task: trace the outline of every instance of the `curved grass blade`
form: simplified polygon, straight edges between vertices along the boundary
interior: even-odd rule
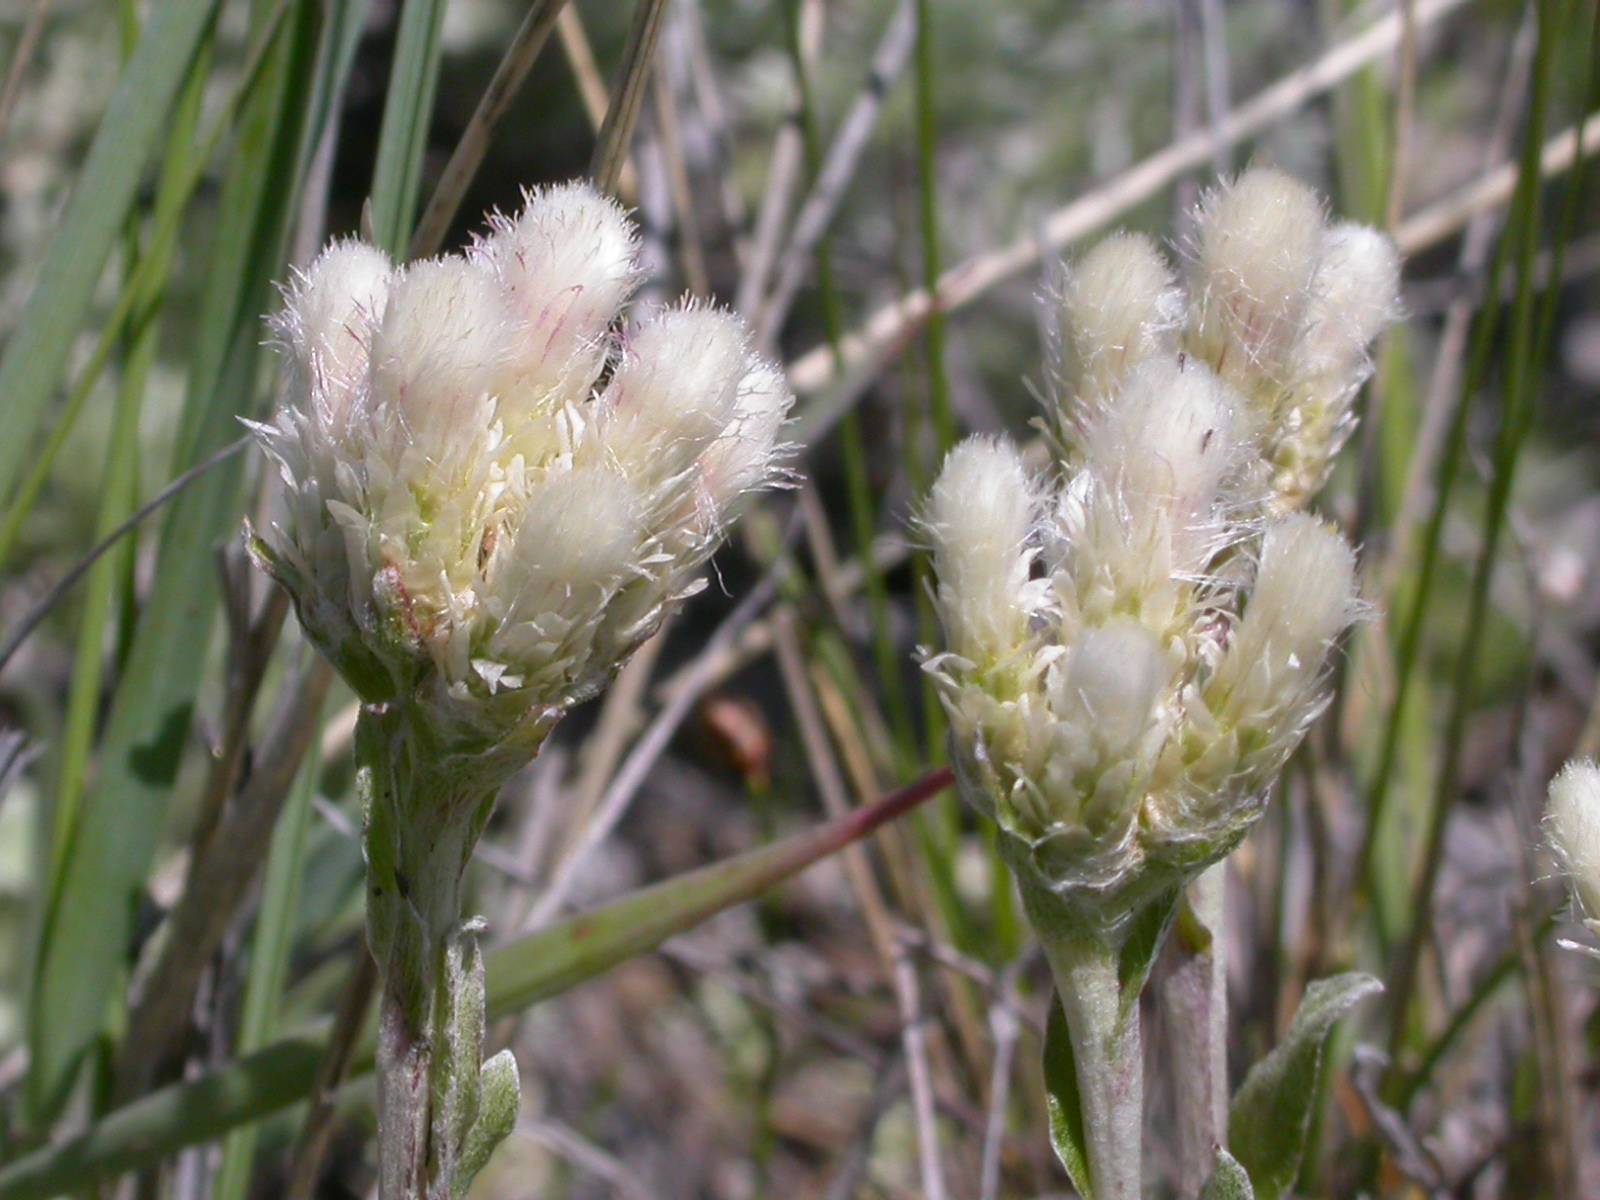
[[[506,1016],[576,986],[627,959],[649,951],[720,912],[760,894],[918,806],[952,784],[952,772],[944,767],[875,803],[780,841],[638,891],[596,910],[563,920],[495,951],[487,959],[488,1011],[491,1020]],[[156,1091],[108,1115],[74,1138],[36,1151],[0,1169],[0,1195],[9,1200],[43,1200],[159,1161],[165,1156],[263,1118],[306,1097],[316,1077],[327,1029],[325,1022],[198,1079]],[[373,1059],[369,1037],[353,1075],[370,1071]]]
[[[488,150],[496,130],[510,108],[562,12],[567,0],[534,0],[506,51],[437,183],[411,240],[411,257],[422,257],[438,251]]]
[[[154,586],[140,618],[103,738],[97,803],[85,806],[62,853],[63,869],[44,919],[36,987],[29,1014],[30,1069],[24,1094],[29,1118],[45,1125],[65,1104],[80,1063],[98,1035],[131,939],[135,897],[148,869],[187,736],[206,637],[214,613],[217,589],[210,556],[235,519],[240,478],[236,472],[212,472],[177,500],[164,527]],[[305,117],[316,79],[318,5],[305,0],[291,5],[251,98],[242,112],[234,167],[222,194],[219,225],[181,429],[187,434],[178,461],[195,462],[232,439],[236,416],[252,406],[260,348],[257,314],[265,310],[283,256],[288,217],[306,157]]]
[[[128,351],[115,409],[96,524],[98,545],[117,533],[138,504],[139,427],[146,381],[156,353],[160,314],[174,252],[172,240],[153,238],[139,252],[141,265],[126,285],[134,296]],[[99,706],[106,629],[118,604],[119,581],[128,578],[134,547],[131,537],[109,558],[96,562],[88,571],[64,729],[54,815],[53,855],[46,895],[55,890],[67,833],[74,823],[88,768]],[[197,56],[197,65],[178,100],[150,223],[158,228],[175,219],[189,195],[184,186],[196,150],[194,138],[201,111],[210,46],[208,37]],[[8,656],[0,650],[0,670]]]
[[[131,207],[144,167],[155,147],[168,134],[168,114],[218,6],[217,0],[171,0],[155,6],[145,31],[125,69],[96,134],[71,199],[41,269],[40,281],[0,359],[0,396],[5,397],[7,436],[0,440],[0,496],[8,495],[33,443],[33,436],[92,300],[93,293]]]

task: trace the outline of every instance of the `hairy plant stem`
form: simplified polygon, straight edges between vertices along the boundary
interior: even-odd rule
[[[482,1062],[485,1003],[482,962],[476,936],[483,923],[461,919],[461,878],[505,772],[504,764],[441,741],[414,707],[398,702],[363,707],[357,730],[357,752],[367,798],[368,939],[382,980],[377,1043],[380,1200],[448,1200],[461,1194],[504,1131],[506,1097],[485,1095],[485,1085],[511,1090],[514,1114],[515,1070],[488,1071]]]
[[[1119,973],[1120,948],[1101,937],[1064,935],[1040,929],[1043,947],[1053,975],[1073,1049],[1094,1200],[1139,1200],[1141,1193],[1141,1157],[1143,1061],[1137,996],[1125,997]]]
[[[1168,967],[1161,975],[1156,989],[1167,1034],[1167,1071],[1175,1107],[1179,1195],[1189,1200],[1197,1197],[1213,1173],[1217,1147],[1225,1143],[1228,1105],[1225,910],[1226,864],[1225,859],[1206,869],[1188,885],[1183,910],[1177,919],[1175,933],[1167,948]]]

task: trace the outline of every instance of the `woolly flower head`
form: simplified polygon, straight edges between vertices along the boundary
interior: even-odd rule
[[[919,516],[932,549],[945,647],[923,656],[950,715],[953,747],[967,797],[996,819],[1027,896],[1053,895],[1083,921],[1113,926],[1232,848],[1259,816],[1278,773],[1326,702],[1327,659],[1357,611],[1354,551],[1339,533],[1299,508],[1337,447],[1325,430],[1318,448],[1307,443],[1307,405],[1356,388],[1366,369],[1366,345],[1393,313],[1396,266],[1382,237],[1350,225],[1324,229],[1319,201],[1299,184],[1274,172],[1255,171],[1207,198],[1197,218],[1203,232],[1187,300],[1153,242],[1120,234],[1088,253],[1055,298],[1054,406],[1060,438],[1056,480],[1032,478],[1008,443],[977,437],[953,449]]]
[[[1393,243],[1381,232],[1352,223],[1327,224],[1321,200],[1306,185],[1274,169],[1253,169],[1206,195],[1199,207],[1189,276],[1190,304],[1181,340],[1184,350],[1207,364],[1242,395],[1257,426],[1274,496],[1283,508],[1305,504],[1325,482],[1334,458],[1353,428],[1353,399],[1372,370],[1368,353],[1372,340],[1399,316],[1399,257]]]
[[[494,742],[531,717],[545,724],[601,686],[674,604],[702,586],[695,577],[748,494],[775,479],[779,431],[792,400],[780,371],[752,353],[745,326],[730,314],[691,304],[661,312],[624,332],[618,318],[637,281],[636,235],[624,212],[585,184],[530,191],[516,217],[497,217],[467,252],[400,266],[359,240],[332,243],[290,286],[276,330],[291,367],[289,401],[272,422],[253,429],[282,476],[281,513],[253,547],[293,597],[305,628],[366,701],[422,697],[445,719]]]
[[[1588,759],[1569,762],[1549,785],[1546,824],[1550,845],[1563,872],[1568,878],[1582,917],[1592,927],[1600,918],[1600,767]]]

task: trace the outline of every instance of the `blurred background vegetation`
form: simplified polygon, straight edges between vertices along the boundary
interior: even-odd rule
[[[1305,1195],[1579,1196],[1600,1165],[1600,1015],[1585,967],[1555,947],[1560,899],[1536,840],[1542,786],[1565,756],[1600,749],[1599,194],[1580,167],[1599,142],[1593,0],[1410,0],[1397,6],[1297,0],[673,0],[627,4],[572,0],[500,120],[441,243],[453,248],[524,187],[586,173],[640,13],[654,18],[654,54],[619,188],[644,225],[649,299],[691,292],[743,309],[795,376],[799,481],[748,519],[703,593],[507,793],[471,881],[497,940],[867,802],[943,762],[941,723],[910,657],[930,621],[907,517],[957,430],[1028,432],[1051,263],[1120,224],[1184,245],[1183,212],[1216,173],[1273,162],[1318,186],[1338,213],[1387,227],[1405,251],[1407,322],[1386,340],[1358,434],[1319,507],[1362,541],[1370,615],[1341,666],[1337,700],[1231,869],[1234,1072],[1275,1043],[1308,980],[1353,965],[1389,980],[1389,995],[1343,1037],[1301,1183]],[[261,348],[277,282],[329,237],[363,230],[401,252],[521,26],[562,6],[523,1],[5,0],[0,136],[0,723],[0,1170],[76,1135],[139,1196],[279,1196],[308,1161],[320,1196],[368,1193],[371,1103],[356,1086],[330,1115],[263,1101],[251,1132],[193,1147],[167,1112],[165,1155],[97,1142],[129,1100],[234,1060],[339,1009],[365,959],[348,695],[312,689],[297,627],[240,558],[242,518],[262,512],[263,464],[234,440],[275,401],[277,360]],[[1037,1042],[1048,989],[982,830],[948,795],[874,842],[494,1030],[525,1068],[522,1122],[473,1192],[485,1196],[904,1196],[925,1194],[906,1058],[930,1071],[940,1166],[954,1196],[1062,1194],[1037,1087]],[[189,906],[218,916],[184,972],[174,921],[209,855],[232,885]],[[178,1036],[156,1048],[126,1044],[155,988],[177,977]],[[76,578],[88,551],[192,467],[210,465]],[[917,289],[942,280],[931,315]]]

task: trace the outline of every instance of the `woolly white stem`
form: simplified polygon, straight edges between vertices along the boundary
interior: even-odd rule
[[[366,791],[368,939],[382,979],[377,1050],[379,1200],[448,1200],[463,1192],[476,1165],[461,1166],[470,1131],[479,1114],[485,998],[474,924],[462,921],[462,875],[497,789],[443,755],[404,704],[364,707],[357,726],[357,755]]]
[[[1191,947],[1182,917],[1169,948],[1178,962],[1158,983],[1161,1009],[1167,1030],[1168,1074],[1175,1104],[1179,1194],[1189,1200],[1199,1195],[1214,1167],[1215,1149],[1225,1141],[1228,1100],[1225,913],[1226,859],[1205,870],[1187,889],[1188,913],[1201,928],[1191,931],[1194,936],[1210,935],[1204,947]]]
[[[1097,938],[1043,937],[1043,941],[1072,1043],[1094,1200],[1139,1200],[1141,1193],[1141,1159],[1143,1067],[1139,1015],[1136,998],[1122,1019],[1123,997],[1118,972],[1117,949]]]

